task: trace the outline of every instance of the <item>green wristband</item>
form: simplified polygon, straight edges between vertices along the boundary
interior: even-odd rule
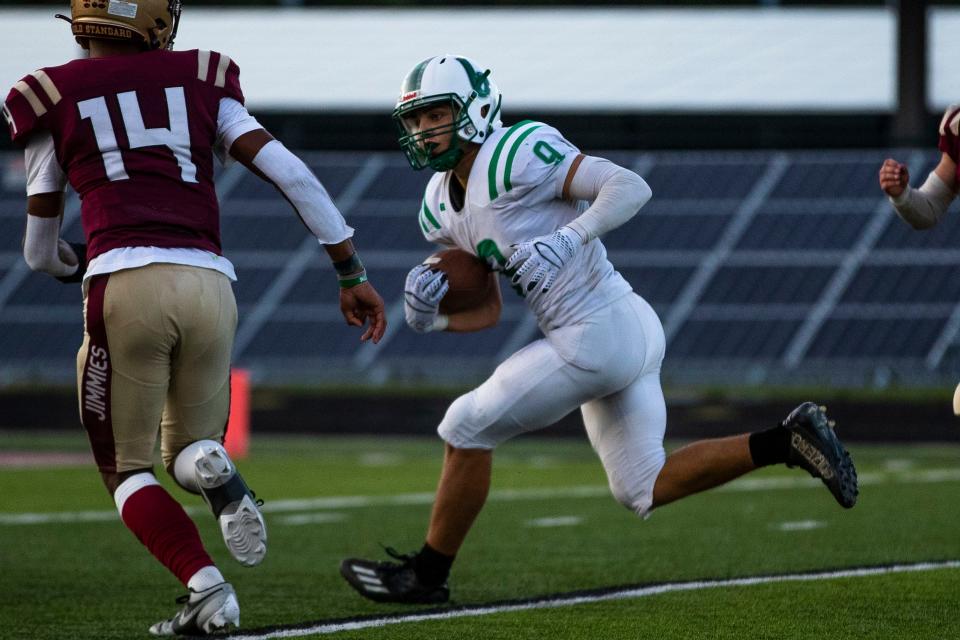
[[[356,277],[345,279],[340,279],[339,284],[340,288],[345,289],[351,288],[360,284],[367,282],[368,278],[365,272],[363,272]]]

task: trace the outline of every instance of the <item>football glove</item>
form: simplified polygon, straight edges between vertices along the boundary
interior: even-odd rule
[[[434,270],[428,265],[421,264],[414,267],[407,275],[404,291],[405,320],[410,328],[419,333],[426,333],[441,328],[438,324],[440,301],[449,289],[449,285],[446,274],[438,270]]]
[[[582,244],[581,236],[570,227],[564,226],[550,234],[515,245],[515,250],[505,265],[505,271],[514,273],[510,282],[515,286],[519,286],[526,296],[539,287],[538,293],[545,293],[549,291],[561,269],[574,257]]]

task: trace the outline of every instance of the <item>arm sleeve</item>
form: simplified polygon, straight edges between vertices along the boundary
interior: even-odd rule
[[[353,236],[354,230],[347,225],[343,217],[332,201],[326,190],[310,169],[295,155],[285,148],[283,144],[274,139],[263,146],[253,160],[253,164],[276,186],[295,209],[303,222],[322,245],[336,244]]]
[[[956,195],[950,188],[935,172],[931,172],[922,186],[918,189],[914,189],[908,186],[899,197],[890,199],[900,217],[916,229],[924,229],[929,228],[937,224],[946,211]]]
[[[58,217],[41,217],[28,214],[23,252],[25,261],[32,270],[44,272],[57,277],[67,277],[78,271],[78,263],[68,264],[64,262],[61,256],[61,252],[68,254],[74,253],[69,246],[59,238],[60,221]],[[77,256],[72,256],[75,261]]]
[[[25,167],[26,171],[27,195],[30,196],[43,193],[59,192],[64,190],[66,185],[66,177],[56,157],[52,135],[46,131],[38,131],[35,135],[31,136],[26,145],[24,152]]]
[[[248,132],[262,128],[260,124],[247,110],[241,102],[229,97],[225,97],[220,100],[218,114],[216,139],[214,149],[217,156],[225,166],[235,161],[229,155],[229,151],[236,139]]]
[[[652,191],[645,181],[638,175],[603,158],[585,156],[575,171],[569,186],[569,194],[575,199],[593,202],[579,217],[567,224],[582,237],[584,244],[622,225],[635,215],[639,210],[652,197]]]

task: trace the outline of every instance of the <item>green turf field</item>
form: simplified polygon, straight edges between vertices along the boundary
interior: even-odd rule
[[[453,570],[453,606],[517,600],[592,589],[960,559],[960,446],[850,446],[862,478],[860,503],[851,512],[840,509],[823,487],[799,471],[766,469],[727,487],[665,507],[644,523],[615,503],[606,491],[604,473],[585,440],[524,439],[504,445],[495,456],[493,493]],[[240,465],[249,484],[264,498],[271,548],[263,565],[251,570],[236,565],[226,553],[213,520],[199,499],[172,488],[173,494],[189,505],[210,551],[239,593],[244,634],[263,638],[262,629],[302,626],[327,620],[412,612],[417,609],[369,603],[355,594],[337,574],[338,561],[347,555],[382,556],[378,542],[406,551],[421,545],[443,449],[435,439],[255,438],[251,457]],[[86,452],[82,433],[45,436],[0,432],[0,496],[0,638],[145,638],[148,625],[172,614],[183,587],[159,565],[120,523],[92,465],[67,459],[68,466],[14,467],[9,459],[10,451]],[[928,571],[676,591],[645,597],[436,620],[396,622],[385,627],[339,631],[332,638],[831,638],[960,638],[960,567]]]

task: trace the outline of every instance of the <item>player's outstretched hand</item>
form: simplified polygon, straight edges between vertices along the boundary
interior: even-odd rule
[[[887,158],[881,166],[879,173],[879,180],[881,188],[888,196],[895,198],[902,194],[909,184],[909,174],[907,166],[893,159]]]
[[[573,258],[582,243],[579,234],[568,226],[564,226],[552,233],[515,245],[515,250],[504,266],[507,273],[513,273],[511,281],[514,286],[519,285],[526,294],[531,294],[539,287],[538,293],[545,293],[549,291],[561,269]]]
[[[358,285],[344,289],[340,289],[340,307],[347,324],[352,326],[363,327],[366,321],[369,320],[369,324],[361,337],[361,341],[372,340],[376,345],[383,336],[387,325],[383,300],[369,281]]]

